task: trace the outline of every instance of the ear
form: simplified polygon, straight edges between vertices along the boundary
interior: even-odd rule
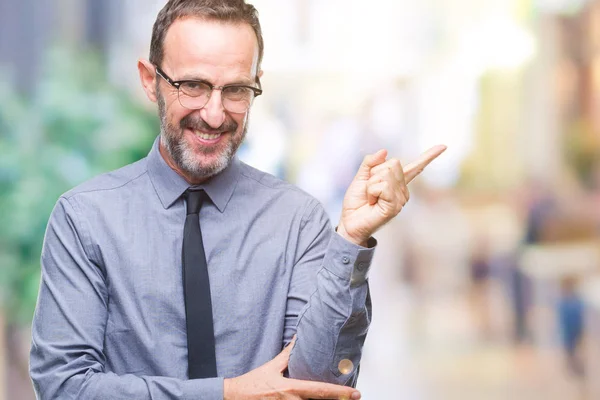
[[[149,100],[153,102],[157,102],[156,83],[157,78],[154,65],[145,59],[138,59],[138,69],[141,83],[144,90]]]

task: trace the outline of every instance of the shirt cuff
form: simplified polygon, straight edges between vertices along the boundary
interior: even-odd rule
[[[363,247],[350,242],[335,232],[331,238],[325,258],[324,266],[328,271],[337,276],[350,282],[350,286],[358,286],[366,282],[377,243],[376,239],[372,237],[368,240],[368,248]]]
[[[187,400],[196,400],[200,399],[213,400],[222,400],[224,397],[224,378],[218,377],[216,378],[198,379],[194,379],[183,382],[183,394],[182,399]]]

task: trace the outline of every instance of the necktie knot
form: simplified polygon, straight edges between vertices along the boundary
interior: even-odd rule
[[[204,190],[186,189],[185,195],[187,206],[187,215],[198,214],[203,203],[205,194]]]

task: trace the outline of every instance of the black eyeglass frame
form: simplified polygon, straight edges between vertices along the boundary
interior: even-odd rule
[[[180,95],[180,91],[181,85],[188,83],[200,83],[206,85],[211,89],[211,93],[216,89],[222,91],[230,87],[242,88],[246,88],[252,90],[254,94],[254,98],[253,99],[261,95],[263,92],[260,81],[257,75],[256,82],[259,87],[257,88],[252,86],[246,85],[233,84],[221,86],[214,85],[210,82],[203,80],[183,80],[175,81],[171,78],[161,69],[155,64],[156,74],[162,78],[170,85],[178,90],[178,96]],[[186,96],[188,95],[184,93]]]

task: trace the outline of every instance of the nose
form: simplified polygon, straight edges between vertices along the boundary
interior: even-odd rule
[[[221,90],[213,90],[207,103],[200,111],[200,115],[202,118],[211,128],[216,129],[220,127],[224,123],[225,119],[225,109],[223,108],[222,101]]]

